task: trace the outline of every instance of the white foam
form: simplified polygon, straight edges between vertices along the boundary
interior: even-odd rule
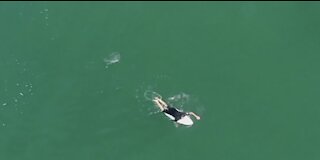
[[[144,92],[144,95],[145,99],[150,100],[152,100],[156,97],[160,97],[158,98],[162,99],[162,96],[156,92],[154,91],[153,91],[148,90]]]
[[[105,56],[104,61],[106,64],[105,68],[109,68],[107,67],[112,64],[117,63],[119,62],[121,57],[120,54],[121,53],[115,52],[112,53],[106,57]]]
[[[182,92],[182,93],[174,95],[174,96],[168,98],[168,101],[174,105],[175,106],[183,107],[189,100],[190,98],[191,97],[187,94]]]

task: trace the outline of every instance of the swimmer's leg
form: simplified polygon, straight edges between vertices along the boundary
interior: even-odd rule
[[[164,104],[160,104],[162,103],[158,100],[156,99],[154,100],[153,100],[158,107],[159,107],[161,111],[165,111],[164,110],[168,108],[165,106],[162,105]]]
[[[167,105],[168,106],[164,101],[157,97],[156,96],[154,100],[153,100],[156,104],[161,110],[162,111],[167,110],[168,109]]]
[[[155,101],[156,99],[166,110],[168,105],[163,101],[163,100],[158,97],[155,97]]]

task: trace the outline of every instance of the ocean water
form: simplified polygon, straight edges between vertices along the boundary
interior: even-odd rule
[[[207,160],[319,160],[320,132],[320,83],[320,3],[316,2],[0,2],[0,143],[0,160],[7,160],[136,160],[192,159]],[[156,108],[149,98],[149,93],[156,93],[169,103],[183,110],[196,112],[202,118],[191,127],[176,126]]]

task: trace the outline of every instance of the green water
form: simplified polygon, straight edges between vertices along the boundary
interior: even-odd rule
[[[320,73],[320,3],[314,2],[172,2],[77,2],[0,2],[0,9],[0,149],[0,160],[171,160],[176,159],[225,160],[320,160],[319,148],[320,144],[320,107]],[[175,96],[173,103],[185,110],[197,112],[203,118],[191,127],[176,127],[145,98],[144,93],[149,90],[157,92],[166,100]]]

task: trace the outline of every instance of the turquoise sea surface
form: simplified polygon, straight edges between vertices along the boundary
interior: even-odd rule
[[[0,160],[183,160],[320,160],[320,155],[320,62],[320,2],[314,2],[0,2]],[[148,97],[150,93],[157,93],[170,104],[185,111],[193,111],[201,116],[201,121],[195,121],[192,127],[176,126],[155,107]]]

